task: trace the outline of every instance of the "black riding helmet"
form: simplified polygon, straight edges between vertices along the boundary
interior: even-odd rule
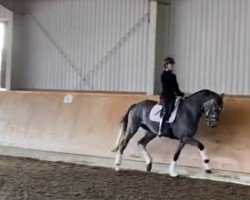
[[[168,57],[164,59],[164,63],[163,67],[166,68],[168,64],[175,64],[175,61],[172,57]]]
[[[168,57],[164,59],[164,65],[171,64],[175,64],[175,60],[171,57]]]

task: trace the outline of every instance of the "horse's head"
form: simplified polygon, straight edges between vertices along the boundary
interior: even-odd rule
[[[219,119],[220,114],[222,110],[223,104],[223,94],[219,95],[214,97],[216,98],[212,98],[204,103],[203,105],[205,116],[207,121],[207,125],[211,127],[211,128],[215,128],[217,126]]]

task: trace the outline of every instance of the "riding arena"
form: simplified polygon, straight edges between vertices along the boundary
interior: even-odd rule
[[[0,200],[35,199],[117,199],[212,199],[243,200],[250,199],[250,142],[249,138],[250,120],[250,27],[250,3],[246,0],[188,0],[22,0],[0,0]],[[164,69],[162,63],[167,56],[173,57],[175,61],[173,71],[178,80],[180,90],[184,92],[184,97],[176,96],[172,111],[163,133],[159,135],[160,129],[164,107],[160,99],[161,91],[161,74]]]

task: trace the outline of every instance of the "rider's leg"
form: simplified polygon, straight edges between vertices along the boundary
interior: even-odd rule
[[[162,126],[164,121],[164,117],[166,112],[166,96],[162,95],[160,96],[160,100],[162,107],[162,109],[160,115],[160,120],[159,125],[158,136],[161,136],[162,134]]]
[[[166,114],[166,112],[164,109],[162,117],[160,118],[159,129],[158,136],[161,136],[163,133],[165,120],[166,116],[165,118]]]
[[[163,115],[160,120],[159,129],[158,136],[161,137],[164,133],[165,135],[168,134],[168,130],[167,130],[170,126],[170,125],[167,120],[169,119],[172,111],[172,104],[170,103],[169,102],[167,106],[166,104],[163,112]]]

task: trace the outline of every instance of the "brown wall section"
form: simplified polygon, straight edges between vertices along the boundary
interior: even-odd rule
[[[110,152],[116,139],[120,119],[131,104],[147,98],[158,99],[157,96],[134,95],[128,94],[95,94],[71,93],[74,99],[71,104],[64,103],[63,100],[66,93],[30,92],[0,92],[0,145],[5,146],[18,147],[41,150],[108,157],[116,156]],[[224,109],[221,116],[219,127],[215,129],[208,128],[202,119],[199,128],[198,139],[205,144],[213,168],[224,170],[250,173],[250,136],[249,130],[250,126],[250,99],[238,98],[224,98]],[[156,138],[147,146],[155,162],[170,163],[174,152],[177,147],[177,142],[166,138]],[[180,157],[180,165],[199,167],[201,163],[198,151],[194,147],[186,146],[183,151]],[[131,141],[126,150],[125,157],[131,159],[140,160],[136,144],[137,139],[143,135],[140,131]]]

